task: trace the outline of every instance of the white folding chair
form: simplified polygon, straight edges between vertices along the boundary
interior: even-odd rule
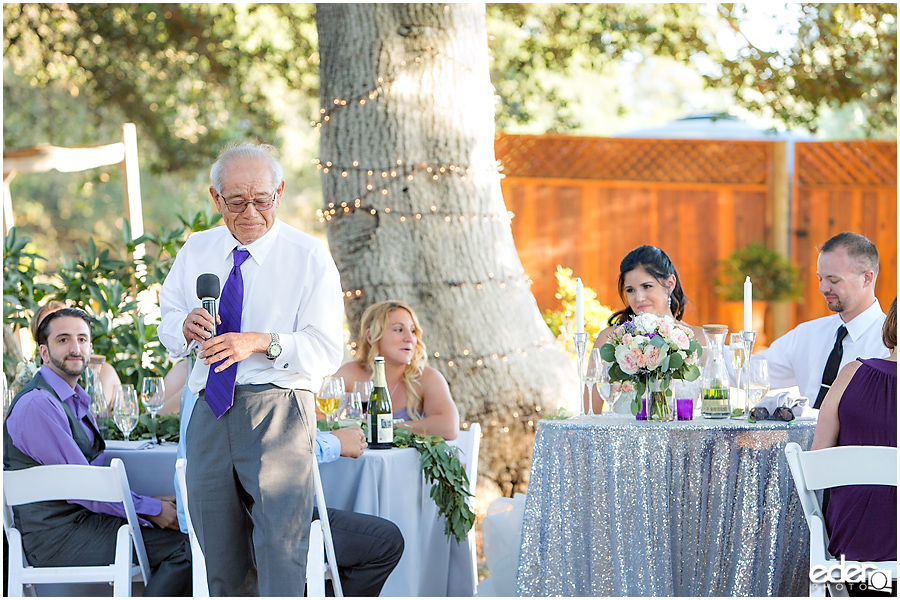
[[[325,597],[325,580],[331,579],[335,597],[343,597],[343,592],[339,576],[333,541],[318,464],[314,459],[313,470],[316,505],[318,509],[319,519],[312,522],[310,530],[308,563],[307,568],[307,597]],[[322,555],[323,541],[327,563]]]
[[[150,576],[149,565],[124,466],[121,460],[115,458],[108,467],[80,465],[49,465],[3,472],[3,519],[10,550],[8,581],[9,596],[23,596],[26,586],[32,593],[34,584],[106,582],[113,586],[113,596],[131,596],[133,580],[147,584]],[[123,503],[127,522],[118,529],[114,564],[98,566],[35,567],[28,564],[22,545],[21,533],[14,525],[12,507],[41,501],[66,500],[71,499]],[[138,565],[133,565],[133,554],[137,553]]]
[[[810,569],[820,566],[830,570],[832,566],[838,566],[842,563],[828,553],[829,540],[824,521],[824,517],[815,494],[816,490],[848,485],[897,485],[897,448],[876,446],[843,446],[804,452],[796,442],[786,444],[785,453],[810,532]],[[897,578],[897,561],[871,563],[878,569],[891,571],[893,580]],[[810,597],[825,597],[825,586],[810,581]],[[832,596],[847,596],[846,586],[839,589],[828,583],[829,590]],[[858,565],[863,563],[845,560],[844,565]]]
[[[343,593],[337,572],[335,554],[328,518],[322,518],[327,512],[318,467],[314,460],[314,479],[316,502],[319,507],[320,518],[313,521],[310,526],[309,545],[306,580],[307,580],[307,597],[325,597],[325,581],[331,578],[334,591],[336,597],[343,597]],[[209,592],[204,557],[194,530],[187,500],[187,490],[185,474],[186,468],[186,459],[180,457],[176,462],[176,469],[186,521],[188,526],[192,551],[193,569],[193,592],[195,597],[209,597]],[[324,561],[327,553],[328,561]]]
[[[205,559],[193,526],[188,506],[186,482],[186,459],[178,458],[175,465],[180,491],[180,500],[183,507],[185,518],[187,524],[192,556],[192,571],[193,593],[194,597],[209,597],[207,574],[205,564]]]
[[[476,490],[481,434],[481,428],[479,423],[471,423],[468,429],[460,431],[456,440],[450,441],[448,445],[457,446],[459,450],[459,458],[465,468],[469,484],[468,490],[472,495],[468,500],[469,506],[473,507]],[[477,553],[475,535],[472,531],[467,540],[469,545],[475,582],[477,587]]]

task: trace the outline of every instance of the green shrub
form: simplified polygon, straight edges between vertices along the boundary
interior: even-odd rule
[[[574,357],[575,353],[572,335],[575,331],[576,299],[576,284],[572,270],[558,265],[555,275],[558,283],[558,290],[554,297],[560,300],[560,308],[554,310],[548,309],[542,310],[542,316],[550,329],[564,347],[567,352]],[[583,297],[584,309],[585,331],[589,333],[587,348],[591,347],[598,334],[607,327],[607,321],[614,311],[597,300],[597,294],[590,288],[585,285]]]

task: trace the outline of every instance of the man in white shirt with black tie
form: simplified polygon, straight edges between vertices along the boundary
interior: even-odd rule
[[[767,359],[771,389],[798,386],[801,395],[806,396],[814,408],[818,408],[841,367],[858,358],[887,357],[889,353],[882,340],[881,331],[885,318],[874,292],[878,269],[878,253],[874,244],[864,236],[851,232],[843,232],[829,239],[820,248],[817,266],[818,288],[825,298],[829,309],[836,314],[803,323],[773,342],[769,348],[759,354],[758,358]]]

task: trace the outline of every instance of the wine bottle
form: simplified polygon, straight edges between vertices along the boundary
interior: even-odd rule
[[[386,381],[384,370],[384,358],[378,355],[374,360],[374,373],[373,378],[374,386],[368,404],[368,447],[374,449],[385,449],[391,447],[393,440],[393,423],[392,404]]]

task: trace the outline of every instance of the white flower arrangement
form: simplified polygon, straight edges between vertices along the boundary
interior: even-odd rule
[[[608,341],[601,348],[601,357],[611,364],[609,375],[611,382],[619,382],[623,389],[628,381],[632,383],[638,399],[642,396],[651,377],[659,379],[670,396],[669,383],[675,379],[693,381],[700,377],[698,362],[703,351],[690,328],[677,322],[671,317],[643,313],[616,327]]]

